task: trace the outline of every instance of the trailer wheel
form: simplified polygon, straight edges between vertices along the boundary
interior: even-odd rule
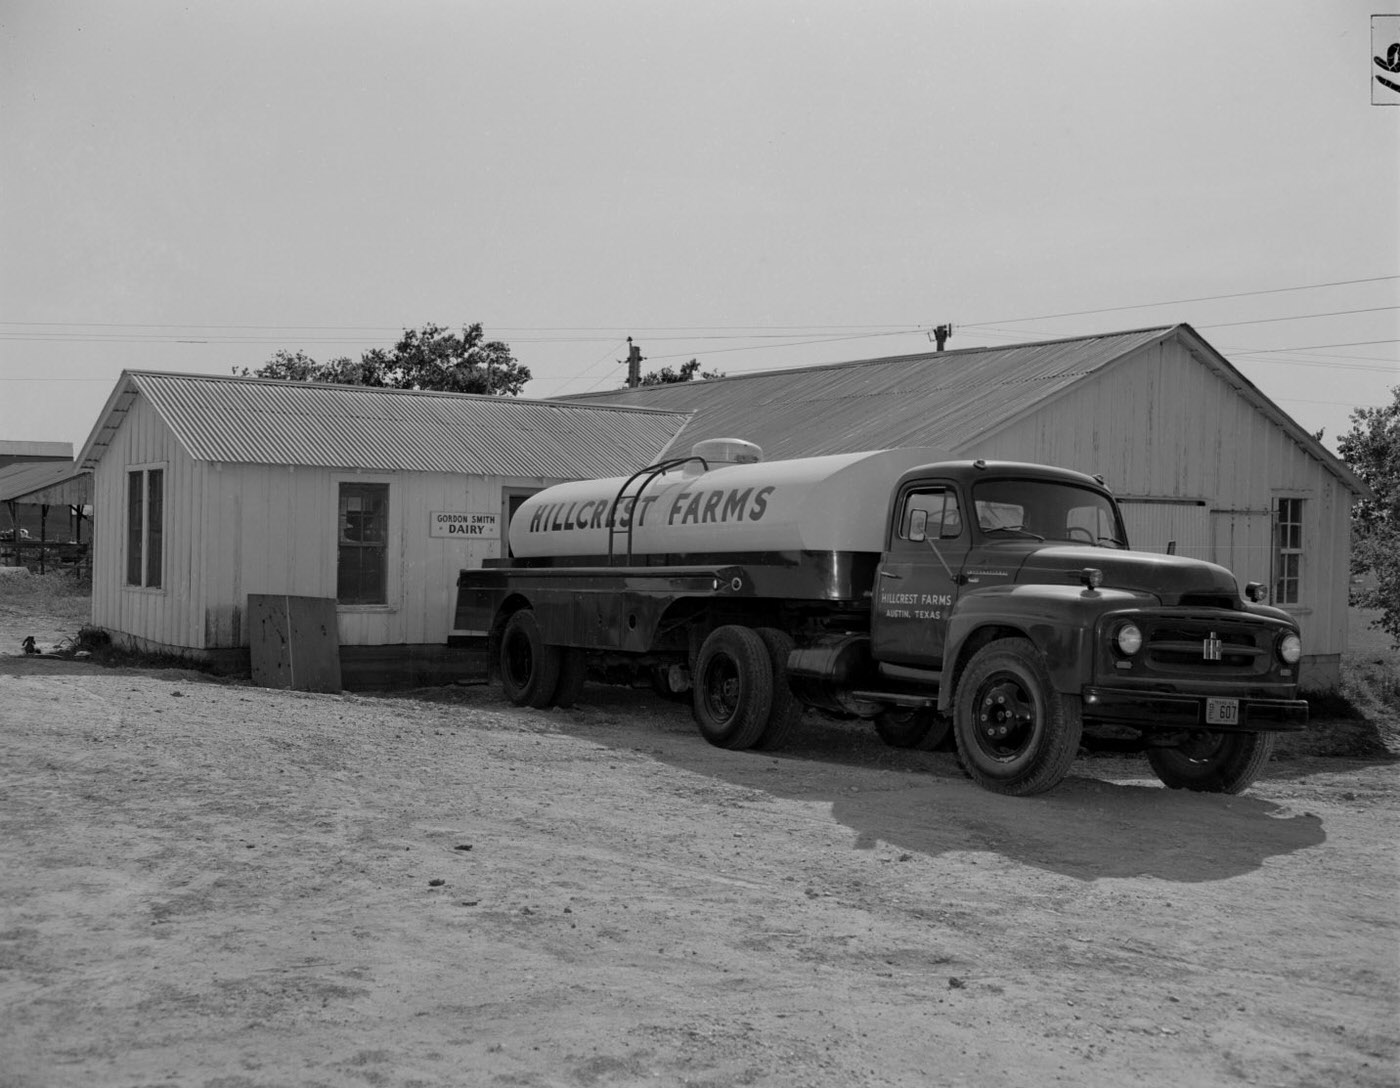
[[[562,708],[572,707],[576,703],[587,678],[587,655],[583,649],[572,647],[562,648],[558,684],[553,699],[553,704]]]
[[[757,628],[757,633],[764,644],[769,658],[772,674],[772,705],[767,721],[754,747],[761,750],[777,750],[785,745],[800,722],[804,709],[793,693],[788,681],[787,661],[795,645],[791,634],[776,628]]]
[[[533,610],[521,609],[510,616],[502,633],[499,662],[502,684],[505,695],[514,705],[541,708],[549,706],[555,695],[559,684],[562,654],[559,647],[545,644]]]
[[[958,753],[966,773],[983,788],[1002,794],[1023,796],[1049,791],[1065,777],[1077,754],[1083,730],[1080,698],[1055,691],[1040,653],[1028,640],[1013,638],[991,642],[974,655],[958,683],[955,701],[954,729]]]
[[[939,713],[935,706],[925,707],[893,707],[878,714],[875,719],[875,727],[878,735],[889,746],[895,748],[928,751],[936,750],[948,740],[952,731],[952,719]]]
[[[713,630],[703,643],[696,662],[692,708],[699,730],[708,742],[721,748],[742,749],[752,747],[761,736],[770,716],[773,698],[773,676],[767,648],[758,634],[751,629],[736,625],[724,625]]]
[[[1269,733],[1240,734],[1196,733],[1181,747],[1147,749],[1148,762],[1159,779],[1169,788],[1232,794],[1241,793],[1257,778],[1273,752],[1274,735]]]

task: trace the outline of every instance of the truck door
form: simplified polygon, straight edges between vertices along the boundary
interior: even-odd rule
[[[956,488],[949,482],[911,483],[898,497],[892,525],[877,576],[872,617],[872,650],[878,660],[934,668],[941,667],[947,624],[958,590],[961,573],[971,542]]]

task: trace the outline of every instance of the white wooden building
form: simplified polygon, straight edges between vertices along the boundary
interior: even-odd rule
[[[663,409],[612,409],[495,397],[416,392],[240,378],[130,371],[122,373],[77,461],[92,473],[98,535],[94,549],[92,622],[126,646],[212,660],[235,669],[248,663],[247,599],[252,593],[335,599],[345,686],[427,681],[461,669],[447,648],[458,571],[499,555],[509,512],[523,497],[555,482],[587,476],[614,476],[657,459],[686,417]]]
[[[681,450],[702,439],[724,436],[753,439],[770,459],[905,446],[942,447],[963,456],[1043,462],[1103,475],[1122,502],[1132,545],[1141,550],[1168,551],[1220,563],[1241,580],[1269,584],[1273,602],[1296,616],[1305,635],[1304,684],[1312,688],[1335,685],[1347,634],[1351,504],[1368,489],[1352,472],[1257,388],[1188,325],[1181,325],[1002,347],[925,353],[576,396],[565,401],[654,407],[694,413],[676,443]]]

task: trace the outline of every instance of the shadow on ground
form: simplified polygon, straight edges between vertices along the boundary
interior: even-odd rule
[[[979,788],[966,778],[952,753],[924,753],[889,748],[863,723],[832,722],[810,714],[788,748],[780,752],[730,752],[707,745],[695,730],[687,708],[645,692],[589,686],[583,704],[569,710],[519,711],[540,716],[546,728],[616,750],[637,753],[692,774],[777,798],[827,806],[831,817],[854,832],[854,849],[873,848],[880,843],[930,857],[953,852],[979,852],[1082,880],[1144,876],[1182,883],[1223,880],[1259,869],[1270,858],[1323,844],[1327,838],[1322,819],[1257,797],[1201,794],[1162,788],[1143,760],[1082,759],[1065,782],[1047,795],[1010,799]],[[417,695],[436,702],[451,702],[499,710],[507,707],[493,688],[473,687]]]

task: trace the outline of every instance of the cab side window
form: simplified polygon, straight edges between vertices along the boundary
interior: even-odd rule
[[[904,541],[918,543],[927,540],[944,540],[957,538],[962,533],[962,521],[956,494],[950,488],[938,487],[915,490],[906,495],[900,521],[899,538]]]

